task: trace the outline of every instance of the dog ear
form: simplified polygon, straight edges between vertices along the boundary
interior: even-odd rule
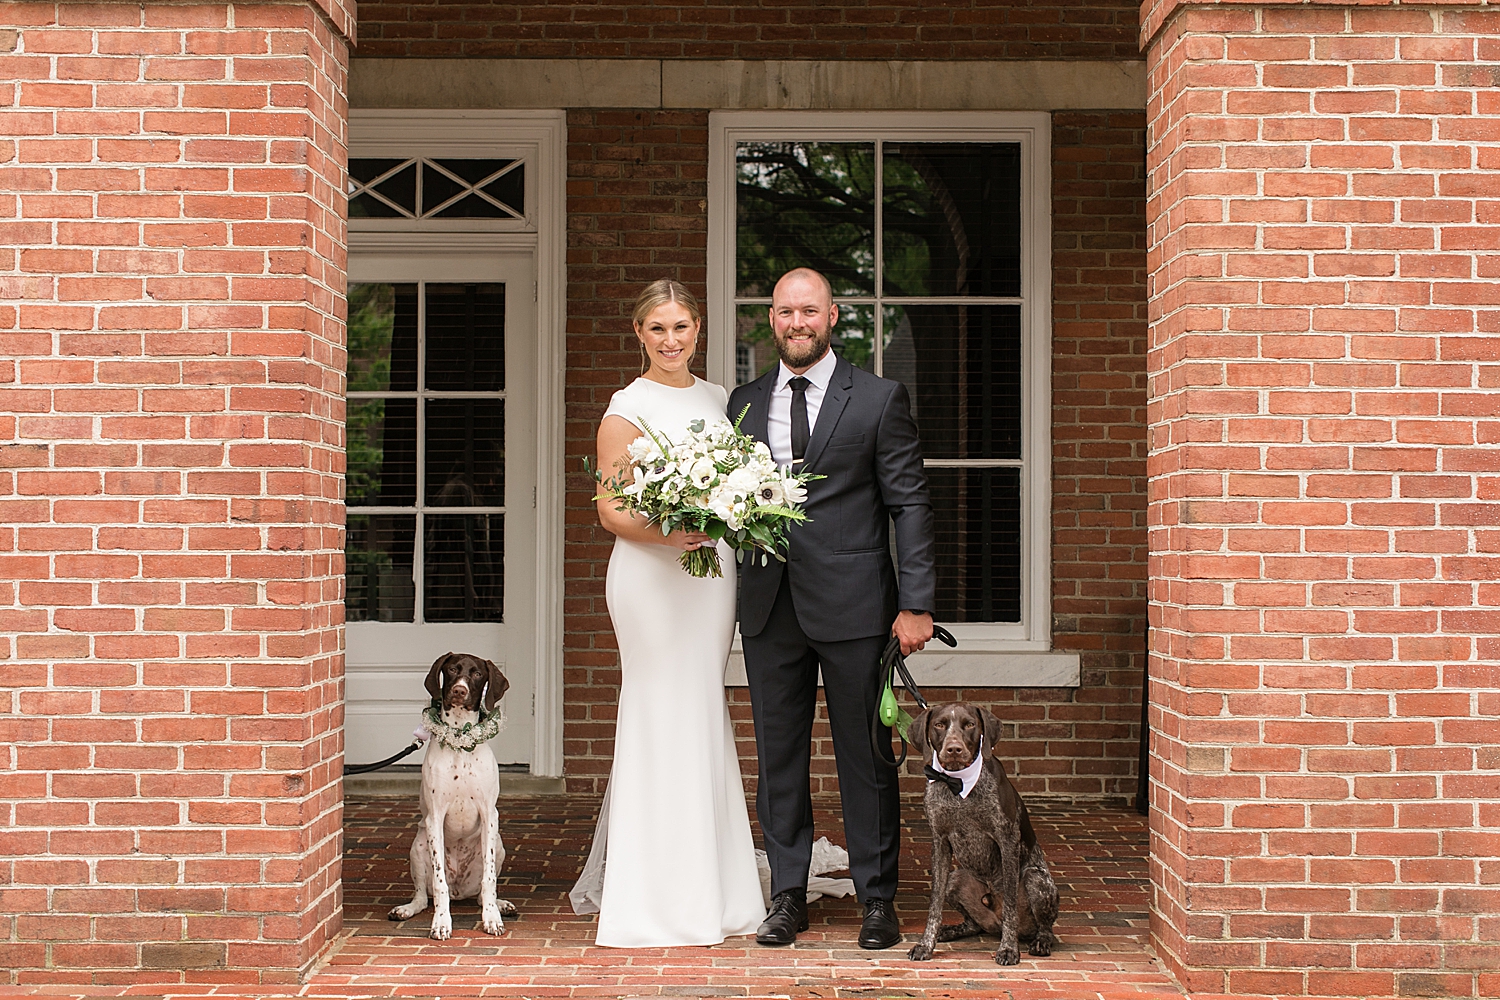
[[[919,757],[926,763],[929,755],[930,742],[928,729],[931,713],[929,709],[925,709],[913,719],[908,728],[906,736],[908,742]]]
[[[508,689],[510,683],[493,661],[485,660],[488,672],[488,678],[484,698],[484,704],[486,713],[492,712],[500,699]]]
[[[447,661],[458,654],[450,652],[439,657],[432,665],[427,674],[424,685],[431,697],[441,703],[443,699],[442,685],[443,681],[443,669]]]
[[[1000,740],[1002,723],[994,714],[987,709],[980,708],[979,713],[983,729],[985,749],[993,755]]]

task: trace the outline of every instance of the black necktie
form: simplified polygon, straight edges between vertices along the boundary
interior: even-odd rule
[[[805,390],[811,385],[810,379],[796,375],[787,382],[793,393],[791,408],[791,449],[793,462],[799,462],[803,459],[810,436],[810,431]]]
[[[963,782],[960,778],[942,772],[929,764],[924,766],[923,772],[929,781],[945,783],[956,794],[962,794]]]

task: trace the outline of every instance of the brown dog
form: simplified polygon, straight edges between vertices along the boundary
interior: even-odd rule
[[[1058,913],[1058,893],[1030,823],[1025,806],[998,759],[986,755],[980,768],[970,769],[983,751],[992,751],[1000,735],[1000,722],[992,713],[965,703],[949,703],[923,712],[912,721],[907,737],[929,767],[924,807],[933,834],[932,887],[927,924],[920,942],[909,951],[909,959],[921,961],[931,958],[935,942],[953,940],[988,932],[1001,938],[994,960],[1003,966],[1018,963],[1020,940],[1029,941],[1032,956],[1048,956],[1057,942],[1052,927]],[[962,783],[932,769],[934,763],[946,772],[969,772],[969,794],[963,798],[949,783]],[[966,917],[960,924],[940,925],[945,904],[952,904]]]
[[[410,851],[410,871],[415,891],[412,900],[389,911],[389,919],[403,922],[425,909],[430,891],[434,910],[430,938],[447,940],[452,934],[450,899],[480,898],[482,926],[489,935],[503,933],[503,916],[517,913],[513,903],[497,899],[497,875],[507,855],[499,834],[498,815],[499,774],[497,762],[486,742],[470,748],[448,746],[441,733],[428,742],[421,773],[420,802],[422,818]],[[441,721],[449,730],[480,723],[480,706],[492,714],[509,683],[493,662],[468,654],[447,653],[434,662],[424,684],[438,704]]]

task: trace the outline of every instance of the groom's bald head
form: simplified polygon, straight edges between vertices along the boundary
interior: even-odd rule
[[[788,271],[779,279],[773,291],[773,302],[778,298],[778,293],[783,291],[783,287],[794,283],[813,282],[820,286],[822,291],[823,304],[825,308],[832,304],[833,298],[831,284],[827,278],[820,272],[814,269],[806,267],[798,267]]]

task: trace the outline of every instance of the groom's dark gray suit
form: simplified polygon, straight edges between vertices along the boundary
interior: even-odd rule
[[[786,563],[747,556],[740,568],[739,620],[755,723],[760,771],[757,808],[772,868],[772,894],[806,885],[813,833],[810,793],[810,742],[820,665],[835,749],[851,873],[861,900],[893,898],[897,885],[899,802],[896,771],[876,757],[870,734],[882,684],[878,663],[899,609],[932,611],[935,595],[933,520],[917,432],[904,385],[859,370],[839,357],[810,435],[801,470],[824,477],[808,484],[807,522],[790,527]],[[733,419],[749,406],[740,429],[766,443],[770,400],[780,366],[731,394],[728,412]],[[889,524],[894,523],[899,572],[891,563]],[[882,726],[878,738],[890,739]]]

